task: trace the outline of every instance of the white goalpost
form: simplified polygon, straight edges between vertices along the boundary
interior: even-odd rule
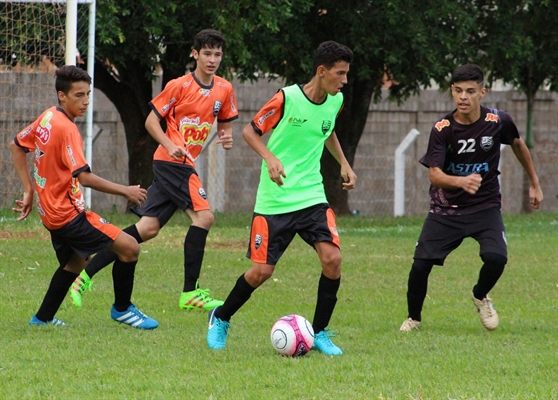
[[[35,118],[46,108],[52,105],[53,99],[52,72],[62,65],[77,65],[82,56],[86,54],[87,62],[86,68],[90,76],[94,78],[95,42],[95,0],[0,0],[0,136],[2,143],[6,143],[21,129]],[[0,164],[1,179],[0,184],[0,207],[10,206],[17,195],[17,186],[14,172],[10,168],[9,155],[0,150],[1,159]],[[88,163],[92,163],[93,115],[93,89],[90,95],[90,103],[85,118],[84,150]],[[91,208],[91,190],[85,187],[84,194],[86,207]],[[86,43],[82,49],[78,52],[79,43]],[[80,9],[78,5],[83,5],[87,10]]]

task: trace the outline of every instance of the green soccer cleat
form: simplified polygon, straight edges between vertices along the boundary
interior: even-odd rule
[[[74,281],[70,289],[70,294],[73,300],[73,304],[77,307],[82,307],[82,297],[86,289],[89,289],[90,292],[93,282],[84,269],[80,274]]]
[[[183,292],[180,297],[179,303],[179,307],[183,309],[197,309],[209,311],[219,306],[223,305],[223,301],[213,299],[209,294],[209,289],[199,289],[197,282],[196,285],[196,289],[192,291],[187,292]]]
[[[330,338],[335,336],[329,329],[325,329],[315,335],[313,349],[316,349],[326,355],[331,356],[339,355],[343,354],[342,350],[337,346],[333,344]]]

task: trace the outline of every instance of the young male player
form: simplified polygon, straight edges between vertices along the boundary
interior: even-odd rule
[[[407,300],[408,306],[408,317],[400,328],[401,332],[420,328],[422,307],[427,291],[428,277],[434,265],[443,265],[448,254],[459,246],[464,238],[472,237],[480,244],[480,256],[483,262],[477,283],[472,290],[472,298],[484,327],[489,330],[497,329],[499,319],[488,294],[500,277],[507,262],[507,248],[501,211],[501,196],[498,178],[498,168],[501,144],[511,145],[514,154],[525,170],[530,180],[529,194],[531,206],[537,210],[544,197],[529,152],[509,114],[501,110],[489,109],[479,104],[486,93],[483,72],[478,65],[466,64],[453,71],[451,90],[456,109],[437,121],[431,131],[427,152],[419,161],[429,169],[430,182],[430,209],[417,243],[408,282]]]
[[[215,75],[223,56],[226,41],[220,32],[207,29],[198,33],[195,38],[192,54],[197,63],[194,71],[169,82],[161,93],[150,102],[151,111],[145,123],[146,128],[153,138],[160,144],[154,154],[153,169],[155,177],[148,191],[147,202],[131,210],[142,218],[136,224],[123,229],[141,243],[156,236],[161,228],[167,223],[177,209],[184,210],[192,222],[184,240],[184,283],[179,302],[180,308],[209,310],[223,303],[210,297],[208,289],[199,289],[198,284],[208,232],[214,221],[206,195],[195,169],[194,161],[198,157],[216,119],[220,145],[227,150],[233,147],[232,121],[238,118],[237,106],[232,85],[224,79]],[[71,293],[75,306],[81,306],[84,290],[91,287],[91,278],[100,270],[115,260],[115,255],[106,250],[94,257],[91,263],[72,285]],[[162,130],[160,122],[163,118],[166,123],[166,133]]]
[[[353,54],[349,48],[332,41],[321,43],[314,56],[313,64],[314,76],[306,85],[294,85],[281,89],[257,114],[243,130],[243,138],[263,159],[247,255],[252,260],[252,267],[239,278],[223,305],[214,309],[209,315],[207,342],[210,348],[220,349],[225,347],[230,318],[247,302],[253,291],[270,278],[278,261],[296,234],[316,250],[322,266],[322,272],[318,286],[317,301],[313,323],[315,334],[315,348],[328,355],[342,355],[342,350],[331,342],[328,325],[336,304],[341,272],[341,257],[334,213],[327,203],[320,170],[320,160],[325,145],[341,166],[344,190],[353,189],[356,182],[356,176],[345,158],[334,130],[336,119],[343,106],[342,88],[347,82],[347,75]],[[269,131],[273,131],[266,146],[260,137]]]
[[[86,72],[74,66],[64,66],[56,71],[55,87],[58,95],[59,106],[47,109],[30,125],[18,134],[10,145],[15,167],[24,188],[24,200],[16,200],[14,211],[21,214],[18,220],[26,218],[31,211],[35,190],[38,195],[37,207],[43,224],[49,231],[60,266],[55,272],[40,308],[30,321],[30,325],[65,325],[62,321],[54,318],[71,284],[89,261],[91,255],[106,248],[110,249],[117,257],[113,270],[115,300],[110,316],[117,321],[141,329],[155,329],[159,324],[141,312],[131,302],[134,273],[140,249],[136,240],[95,213],[85,210],[80,184],[107,193],[120,195],[137,205],[146,200],[146,190],[136,186],[124,186],[108,181],[93,174],[83,154],[82,139],[73,119],[85,114],[89,101],[91,78]],[[33,186],[27,167],[26,154],[32,152],[34,156]]]

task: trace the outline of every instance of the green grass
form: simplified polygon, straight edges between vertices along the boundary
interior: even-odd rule
[[[148,332],[135,330],[111,321],[109,313],[112,300],[112,279],[108,268],[94,278],[93,292],[85,294],[83,308],[74,308],[68,295],[57,316],[69,325],[65,327],[29,327],[28,321],[39,306],[57,264],[48,233],[35,216],[18,224],[9,210],[0,211],[0,399],[71,398],[104,399],[496,399],[558,399],[558,251],[558,214],[505,215],[510,258],[504,275],[491,293],[500,316],[500,327],[492,333],[483,329],[469,296],[480,267],[477,243],[469,239],[448,258],[445,267],[436,267],[431,275],[421,331],[406,333],[397,331],[406,316],[406,283],[414,247],[423,218],[338,218],[343,254],[343,275],[338,304],[330,325],[338,336],[333,340],[345,351],[342,357],[327,357],[314,351],[299,359],[282,358],[270,347],[269,330],[278,317],[294,312],[312,319],[320,267],[314,252],[297,238],[277,266],[274,276],[254,293],[250,301],[233,317],[226,350],[212,352],[205,343],[207,313],[179,310],[177,303],[183,280],[182,244],[189,222],[183,215],[176,215],[158,237],[142,245],[133,299],[137,306],[161,323],[158,329]],[[250,215],[216,215],[216,223],[209,235],[201,282],[217,298],[224,299],[238,278],[250,265],[245,255]],[[104,215],[121,228],[137,221],[131,215]]]

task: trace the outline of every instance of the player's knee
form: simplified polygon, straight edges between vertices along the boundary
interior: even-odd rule
[[[507,263],[507,257],[504,256],[500,254],[491,252],[487,252],[489,253],[484,253],[481,257],[483,261],[486,265],[490,265],[490,266],[503,269]]]
[[[124,262],[130,262],[137,261],[140,253],[140,246],[137,242],[135,238],[123,232],[116,241],[113,245],[111,250],[115,253],[120,260]]]
[[[130,243],[126,249],[120,257],[120,259],[124,262],[130,262],[137,261],[139,257],[140,251],[140,246],[135,239],[134,239],[133,243]]]
[[[336,252],[326,255],[322,255],[321,260],[322,268],[324,275],[332,279],[336,279],[340,276],[341,270],[341,262],[342,260],[340,252]]]
[[[202,210],[204,211],[197,212],[194,219],[193,217],[192,219],[193,225],[195,225],[204,229],[209,230],[213,224],[214,222],[214,217],[213,213],[209,210]]]
[[[244,276],[247,282],[253,287],[258,287],[266,281],[272,276],[274,270],[274,266],[269,265],[256,264],[246,272]]]

